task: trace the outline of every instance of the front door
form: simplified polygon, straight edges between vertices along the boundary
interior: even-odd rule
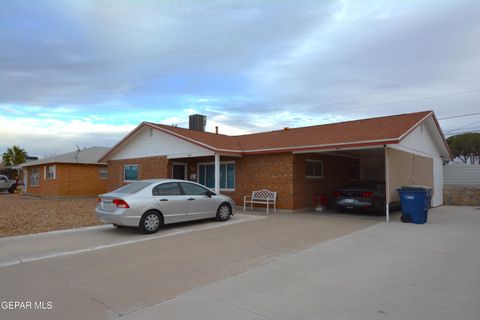
[[[178,179],[185,180],[186,178],[186,164],[180,163],[174,163],[172,166],[172,175],[173,179]]]

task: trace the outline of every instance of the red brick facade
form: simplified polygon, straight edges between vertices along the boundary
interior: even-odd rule
[[[107,179],[101,179],[100,174],[100,168],[106,165],[88,164],[73,164],[51,163],[53,164],[39,165],[26,167],[27,175],[27,194],[46,196],[94,196],[106,192],[107,188]],[[55,179],[48,179],[45,175],[45,167],[55,165],[56,169]],[[31,185],[31,173],[34,168],[39,170],[38,186]]]
[[[351,177],[350,165],[358,165],[358,161],[353,159],[315,154],[303,154],[295,155],[291,153],[278,153],[274,154],[247,155],[242,157],[232,157],[222,156],[220,161],[235,161],[235,191],[222,191],[222,193],[231,196],[237,205],[242,205],[244,195],[251,195],[253,190],[268,189],[277,192],[278,196],[277,204],[278,208],[289,209],[301,209],[313,206],[313,197],[315,193],[324,193],[330,196],[334,189],[346,185]],[[109,172],[108,191],[113,190],[125,184],[123,177],[123,166],[129,164],[137,164],[139,179],[162,178],[172,178],[172,162],[187,163],[187,180],[193,174],[197,174],[197,163],[214,162],[214,157],[189,158],[169,160],[165,157],[150,157],[124,160],[109,160]],[[306,159],[322,160],[324,165],[324,173],[323,178],[305,178],[305,163]]]
[[[108,191],[114,190],[126,184],[124,180],[124,165],[134,164],[138,164],[138,179],[150,179],[167,178],[171,176],[169,174],[170,170],[170,164],[166,157],[147,157],[145,158],[135,158],[124,160],[112,160],[108,162],[109,174],[108,187]]]

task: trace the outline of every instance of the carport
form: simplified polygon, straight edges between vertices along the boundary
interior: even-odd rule
[[[382,146],[377,146],[356,148],[321,150],[314,152],[309,152],[310,155],[326,156],[352,159],[353,163],[351,163],[349,168],[342,168],[346,171],[350,171],[350,181],[359,180],[385,181],[386,208],[385,209],[386,221],[389,222],[390,218],[390,206],[393,204],[398,204],[400,200],[396,190],[402,186],[409,185],[418,185],[427,186],[433,189],[434,195],[436,191],[434,187],[434,172],[433,159],[397,149],[386,145]],[[336,180],[338,185],[330,185],[329,192],[348,183],[348,181]],[[328,172],[329,168],[325,168],[325,175],[339,175],[338,171],[343,169],[336,167],[336,172]]]

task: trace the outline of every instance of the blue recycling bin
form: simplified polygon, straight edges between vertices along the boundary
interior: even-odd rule
[[[401,205],[402,213],[402,221],[410,221],[416,224],[423,224],[427,222],[428,216],[428,210],[430,206],[430,191],[424,188],[414,187],[403,187],[400,189],[396,189],[399,193]]]

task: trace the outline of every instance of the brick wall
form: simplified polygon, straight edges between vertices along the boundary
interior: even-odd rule
[[[300,209],[313,207],[313,198],[315,193],[326,194],[331,204],[332,192],[337,188],[347,185],[353,177],[350,169],[351,165],[358,164],[358,160],[354,159],[311,153],[313,154],[298,154],[294,156],[293,167],[293,189],[294,197],[293,209]],[[306,178],[305,167],[307,159],[320,160],[323,162],[323,178]]]
[[[278,208],[291,208],[292,204],[292,168],[293,154],[282,153],[276,154],[255,155],[240,157],[221,157],[221,161],[236,161],[235,192],[223,191],[221,193],[231,196],[238,205],[242,205],[244,195],[251,195],[253,190],[258,190],[263,188],[278,192]],[[204,157],[169,160],[165,157],[153,157],[122,160],[114,160],[109,162],[109,177],[108,190],[113,190],[125,184],[123,180],[123,166],[127,164],[137,164],[139,172],[139,179],[160,178],[171,178],[171,170],[172,162],[187,163],[187,179],[193,174],[197,174],[197,167],[198,163],[205,163],[214,162],[214,156],[210,157]]]
[[[243,199],[245,195],[251,195],[254,190],[266,189],[277,192],[277,208],[290,209],[293,207],[293,182],[292,178],[293,168],[293,155],[290,153],[278,153],[276,154],[248,155],[236,159],[236,171],[235,192],[231,195],[237,205],[243,205]]]
[[[243,199],[245,195],[251,195],[253,190],[268,189],[277,192],[277,207],[285,209],[301,209],[312,206],[313,193],[325,193],[330,196],[334,189],[348,184],[350,177],[350,164],[359,162],[353,159],[313,154],[294,155],[290,153],[277,153],[272,154],[246,155],[242,157],[233,157],[221,156],[221,162],[234,160],[236,169],[235,180],[235,191],[222,191],[222,193],[232,197],[237,205],[243,205]],[[197,174],[198,163],[214,163],[214,157],[190,158],[169,160],[165,157],[154,157],[109,161],[109,176],[108,191],[113,190],[125,184],[123,180],[123,167],[127,164],[138,164],[139,179],[164,178],[171,178],[171,170],[172,162],[187,163],[187,180],[191,174]],[[324,161],[324,177],[320,179],[313,179],[305,178],[305,159],[316,159]]]
[[[100,179],[99,170],[104,165],[84,164],[62,164],[56,163],[56,178],[51,180],[45,179],[44,170],[45,165],[27,167],[27,190],[28,194],[44,196],[80,196],[97,195],[106,192],[107,184],[107,179]],[[39,186],[34,186],[30,185],[30,177],[32,168],[38,168],[40,173],[39,178]],[[51,163],[46,166],[52,165]]]
[[[138,164],[138,171],[139,179],[150,179],[169,178],[171,170],[171,162],[165,157],[147,157],[145,158],[136,158],[124,160],[112,160],[108,162],[109,174],[108,185],[107,187],[108,191],[114,190],[126,184],[124,181],[123,171],[124,165],[133,164]]]

